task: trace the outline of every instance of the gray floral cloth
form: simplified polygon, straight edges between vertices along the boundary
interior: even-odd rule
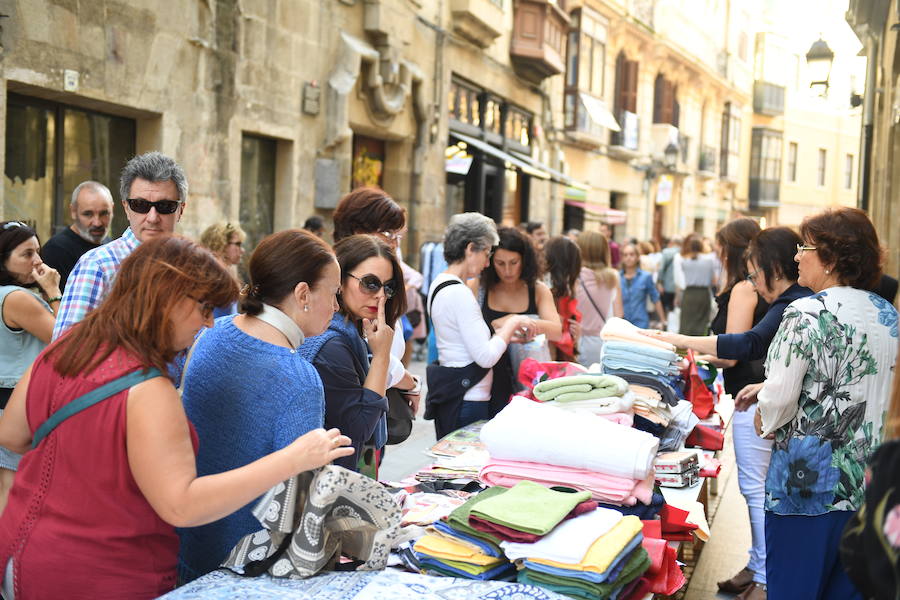
[[[269,490],[252,511],[264,528],[241,539],[224,562],[225,567],[243,567],[253,561],[261,561],[274,554],[283,542],[288,543],[286,550],[268,567],[267,572],[274,577],[297,579],[309,577],[323,570],[331,570],[342,554],[363,563],[356,570],[378,570],[384,568],[393,542],[399,532],[402,510],[386,489],[373,479],[341,467],[329,465],[312,471],[301,473]]]
[[[833,511],[853,511],[859,509],[864,496],[864,472],[867,461],[882,442],[884,420],[898,347],[898,314],[893,306],[875,294],[848,287],[834,287],[791,303],[784,312],[781,324],[769,348],[766,364],[766,380],[758,398],[763,434],[775,432],[775,441],[766,482],[766,510],[783,515],[818,515]]]

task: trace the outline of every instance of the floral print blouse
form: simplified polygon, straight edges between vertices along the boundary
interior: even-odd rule
[[[766,510],[783,515],[818,515],[833,511],[855,511],[861,506],[864,493],[864,475],[867,462],[882,440],[884,416],[888,406],[893,370],[898,348],[898,314],[893,306],[875,294],[848,287],[832,287],[812,296],[796,300],[785,310],[781,324],[770,346],[766,362],[766,381],[758,396],[763,435],[776,434],[766,482]]]

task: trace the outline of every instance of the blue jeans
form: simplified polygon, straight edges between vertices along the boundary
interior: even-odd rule
[[[457,429],[461,428],[474,422],[480,420],[487,420],[489,417],[489,401],[466,401],[464,400],[461,405],[457,422]]]

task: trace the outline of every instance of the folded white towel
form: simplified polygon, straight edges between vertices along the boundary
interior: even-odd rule
[[[613,423],[599,416],[582,412],[570,412],[514,396],[510,403],[493,419],[483,426],[480,437],[493,458],[531,462],[585,469],[601,473],[641,480],[649,476],[660,440],[648,433]]]
[[[614,509],[598,508],[593,511],[564,521],[558,525],[548,534],[535,543],[520,543],[504,541],[499,544],[510,561],[525,558],[550,560],[570,564],[577,564],[582,562],[587,552],[596,540],[611,530],[624,516]]]

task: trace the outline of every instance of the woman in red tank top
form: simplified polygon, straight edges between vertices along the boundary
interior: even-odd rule
[[[237,294],[235,282],[209,252],[185,238],[173,236],[143,243],[123,261],[109,296],[98,308],[40,355],[18,384],[0,421],[0,445],[24,454],[6,508],[0,519],[0,573],[13,574],[12,581],[4,581],[4,588],[13,589],[17,600],[36,598],[153,598],[174,588],[178,540],[173,527],[197,526],[222,518],[298,472],[321,466],[353,452],[349,440],[336,429],[311,431],[286,448],[236,470],[197,478],[195,466],[196,436],[169,377],[156,376],[114,395],[67,419],[31,449],[33,434],[53,413],[75,399],[132,371],[155,368],[164,374],[177,353],[189,346],[200,328],[212,325],[212,308],[233,302]],[[297,290],[298,302],[311,302],[309,290]]]

